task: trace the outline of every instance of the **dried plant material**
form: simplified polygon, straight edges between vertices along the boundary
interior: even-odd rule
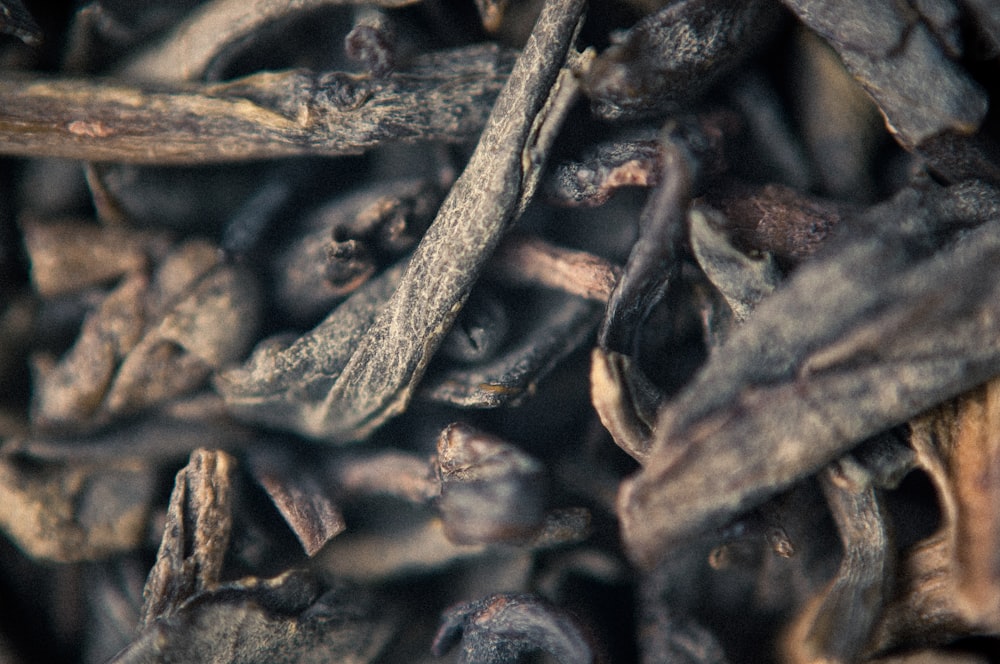
[[[737,78],[727,83],[727,94],[732,103],[739,111],[754,152],[762,161],[755,170],[753,178],[780,182],[796,189],[805,191],[812,189],[815,179],[814,167],[809,159],[802,139],[795,130],[793,120],[778,94],[774,84],[761,71],[751,70],[743,73]]]
[[[338,578],[364,583],[383,582],[444,570],[461,561],[493,555],[486,544],[457,545],[445,536],[443,523],[438,518],[415,523],[411,522],[388,533],[361,533],[349,531],[331,541],[315,558],[320,569]],[[525,555],[519,551],[507,555]]]
[[[871,209],[860,227],[874,229],[801,266],[784,287],[760,303],[753,316],[713,353],[691,385],[660,413],[649,458],[643,471],[623,484],[617,504],[628,549],[637,562],[651,565],[685,537],[727,521],[831,460],[864,439],[980,382],[1000,370],[998,350],[982,340],[995,338],[993,307],[1000,283],[990,277],[992,263],[1000,257],[1000,227],[989,221],[935,253],[928,239],[979,221],[993,205],[964,207],[962,200],[980,185],[903,192],[896,200]],[[752,448],[740,443],[752,439]]]
[[[643,187],[652,187],[659,184],[663,172],[660,141],[653,139],[623,140],[601,144],[579,161],[560,163],[547,180],[545,190],[546,197],[556,203],[569,206],[596,206],[604,204],[619,188],[628,186]]]
[[[438,471],[441,479],[441,489],[437,504],[444,524],[446,536],[455,543],[467,544],[526,540],[540,528],[544,518],[545,495],[544,468],[539,462],[509,443],[486,434],[460,422],[448,426],[439,436],[437,450]]]
[[[600,302],[606,302],[621,274],[621,268],[598,256],[587,252],[573,250],[551,244],[536,236],[516,233],[507,237],[502,241],[487,267],[487,277],[515,285],[538,285],[563,291],[576,296]]]
[[[877,109],[863,89],[846,70],[835,52],[812,32],[800,31],[796,33],[797,43],[794,82],[802,91],[795,96],[796,116],[800,118],[804,143],[814,165],[820,191],[828,196],[843,200],[869,200],[872,195],[872,181],[869,172],[883,135],[882,123]]]
[[[259,294],[254,280],[242,268],[221,263],[217,250],[208,243],[194,241],[180,246],[165,258],[150,282],[142,273],[127,277],[86,320],[76,344],[57,365],[43,358],[36,362],[37,383],[32,416],[34,425],[44,429],[85,430],[104,425],[118,417],[133,413],[195,389],[205,381],[211,371],[239,358],[253,339],[259,315]]]
[[[820,479],[843,545],[843,556],[838,572],[829,585],[804,608],[792,625],[785,644],[787,662],[859,662],[889,594],[894,564],[891,542],[880,501],[867,470],[848,455],[827,466],[821,474]]]
[[[304,234],[281,252],[275,260],[277,301],[297,320],[308,320],[327,313],[341,298],[354,291],[381,267],[399,257],[416,243],[432,219],[442,194],[435,184],[425,179],[408,179],[376,185],[335,200],[315,211],[305,223]]]
[[[446,611],[432,648],[435,655],[442,656],[459,644],[462,645],[455,661],[461,664],[481,663],[486,664],[515,664],[522,655],[539,651],[549,653],[559,662],[579,664],[595,662],[596,657],[582,630],[568,614],[538,597],[527,595],[497,594],[476,601],[454,606]]]
[[[608,120],[622,120],[674,111],[682,104],[689,103],[730,70],[768,36],[777,23],[777,4],[764,0],[683,0],[670,3],[658,12],[651,14],[632,27],[622,39],[599,56],[584,76],[584,86],[595,114]]]
[[[616,444],[637,461],[642,463],[647,459],[652,443],[652,431],[655,421],[656,408],[661,400],[661,394],[635,366],[627,355],[595,348],[592,352],[591,373],[591,399],[601,422],[611,435]]]
[[[290,404],[285,393],[276,394],[270,385],[253,386],[246,396],[226,395],[240,415],[266,419],[311,437],[335,441],[348,441],[363,438],[406,406],[427,365],[466,300],[472,285],[504,232],[534,194],[551,140],[576,91],[567,70],[559,77],[583,9],[581,0],[556,0],[547,4],[499,99],[468,166],[456,182],[406,268],[391,297],[356,344],[346,350],[345,364],[325,395],[312,388],[306,401]],[[437,286],[428,293],[425,285],[432,280]]]
[[[728,664],[729,660],[715,636],[704,627],[691,619],[678,615],[661,601],[656,603],[653,607],[646,606],[640,624],[639,641],[642,664]]]
[[[155,564],[149,574],[143,593],[144,600],[139,625],[144,628],[158,619],[174,615],[186,601],[201,591],[213,589],[219,582],[232,526],[232,474],[236,461],[224,451],[199,449],[192,453],[188,465],[178,472],[171,497],[162,539]]]
[[[300,542],[307,555],[312,557],[331,539],[347,528],[343,516],[326,494],[316,474],[295,469],[294,459],[276,451],[269,451],[252,455],[250,459],[250,470],[267,493]]]
[[[988,101],[985,91],[948,55],[923,17],[888,0],[873,3],[859,1],[845,2],[783,0],[785,4],[810,28],[828,41],[854,76],[871,96],[884,116],[889,129],[904,148],[920,152],[933,166],[950,178],[978,177],[983,171],[977,171],[951,139],[971,136],[977,132],[986,114]],[[943,138],[947,145],[936,144]]]
[[[42,30],[20,0],[1,0],[0,5],[0,33],[11,35],[19,39],[29,46],[41,45],[44,35]]]
[[[327,475],[334,484],[339,494],[348,495],[386,495],[395,496],[415,504],[427,504],[440,493],[440,483],[432,464],[426,458],[400,451],[384,450],[365,454],[355,454],[338,456],[327,465]]]
[[[937,532],[917,544],[902,562],[903,572],[898,598],[885,616],[879,635],[878,650],[885,650],[914,639],[929,645],[939,645],[968,634],[996,634],[1000,628],[997,616],[1000,605],[1000,553],[998,549],[996,505],[998,486],[995,475],[1000,462],[995,420],[1000,412],[1000,384],[993,380],[950,403],[945,404],[913,422],[911,440],[917,456],[917,465],[929,475],[936,489],[941,512],[941,525]]]
[[[0,460],[0,527],[25,553],[37,559],[58,562],[74,562],[99,559],[136,548],[144,541],[148,516],[154,496],[156,480],[155,468],[137,459],[112,460],[84,463],[45,462],[14,454]]]
[[[67,437],[26,432],[6,438],[0,446],[0,455],[20,454],[43,461],[78,462],[97,462],[133,459],[157,464],[168,463],[187,458],[192,451],[204,445],[205,440],[211,440],[220,447],[232,450],[255,443],[254,431],[229,419],[219,396],[208,393],[202,393],[189,397],[179,398],[140,418],[90,434]]]
[[[168,250],[167,238],[162,234],[131,231],[123,228],[107,227],[75,221],[50,222],[27,220],[22,223],[26,248],[31,261],[32,285],[41,297],[52,297],[84,290],[91,287],[108,284],[128,273],[144,271],[152,258],[161,257]]]
[[[599,344],[605,349],[629,355],[633,354],[639,328],[654,305],[658,303],[671,281],[676,279],[679,266],[677,255],[685,232],[684,221],[697,174],[697,165],[688,151],[680,143],[666,139],[662,149],[664,176],[662,183],[652,192],[644,208],[639,222],[640,234],[631,251],[623,274],[612,293],[599,334]]]
[[[194,661],[215,664],[262,664],[279,661],[300,664],[335,661],[347,664],[364,664],[375,660],[394,632],[393,618],[384,610],[378,611],[373,597],[363,591],[343,589],[324,591],[318,583],[301,572],[289,572],[272,579],[251,578],[197,593],[171,614],[155,620],[142,631],[133,643],[111,660],[112,664],[137,664],[141,662]]]
[[[317,73],[301,70],[257,73],[225,83],[164,89],[106,81],[101,83],[69,79],[31,79],[8,75],[0,79],[0,153],[88,160],[156,164],[199,164],[307,155],[355,155],[385,142],[431,140],[461,143],[475,137],[483,127],[491,101],[510,74],[511,55],[493,46],[477,46],[416,57],[408,68],[373,83],[368,77],[335,72]]]
[[[469,366],[457,366],[438,372],[433,372],[418,386],[417,395],[420,399],[476,408],[494,408],[506,405],[514,405],[534,394],[539,384],[561,360],[581,347],[590,340],[601,312],[591,302],[575,297],[558,296],[548,297],[542,296],[539,303],[532,303],[531,308],[540,312],[534,319],[534,323],[523,330],[519,339],[510,342],[496,358]]]
[[[709,281],[715,286],[725,299],[733,313],[736,325],[744,323],[758,303],[775,291],[783,277],[770,254],[765,254],[757,258],[750,257],[733,246],[725,234],[719,229],[727,226],[727,221],[719,212],[706,207],[691,209],[689,216],[689,240],[693,253]]]
[[[756,251],[773,253],[778,258],[793,262],[801,261],[816,252],[844,219],[858,211],[853,207],[809,196],[785,186],[772,184],[756,189],[723,196],[716,203],[729,221],[728,228],[732,233],[737,244]]]
[[[299,0],[295,2],[276,2],[272,0],[213,0],[198,7],[159,44],[146,50],[121,69],[120,74],[127,78],[164,82],[195,81],[203,78],[216,79],[234,52],[244,47],[253,36],[271,24],[326,7],[341,5],[362,4],[356,0]],[[376,0],[370,4],[387,7],[402,7],[420,0]]]

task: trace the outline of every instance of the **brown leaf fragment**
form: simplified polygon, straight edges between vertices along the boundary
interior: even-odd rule
[[[84,322],[77,342],[57,364],[48,357],[36,357],[35,362],[35,388],[32,397],[31,419],[34,425],[43,428],[73,427],[99,416],[99,410],[119,363],[139,342],[145,322],[144,298],[148,289],[148,278],[137,273],[128,277],[104,299],[99,308],[88,315]]]
[[[720,230],[727,225],[726,219],[718,212],[706,206],[693,208],[688,214],[689,226],[689,241],[694,255],[706,276],[725,299],[733,313],[734,321],[737,325],[744,323],[758,303],[775,291],[783,277],[770,254],[751,257],[732,245],[725,233]]]
[[[134,459],[122,459],[72,463],[41,461],[17,454],[0,459],[0,528],[28,555],[38,559],[59,562],[74,562],[99,559],[137,548],[144,542],[146,526],[155,487],[155,471],[148,463]]]
[[[318,477],[302,464],[294,464],[295,459],[279,452],[271,450],[250,455],[250,470],[269,496],[299,540],[308,556],[312,557],[331,539],[347,528],[343,516],[324,490]]]
[[[773,253],[777,258],[796,263],[814,254],[843,220],[858,211],[854,207],[810,196],[781,185],[770,184],[760,188],[724,194],[713,202],[725,215],[728,222],[727,229],[731,231],[737,245],[756,251]]]
[[[511,444],[461,423],[454,423],[442,431],[438,441],[437,460],[441,489],[437,503],[448,538],[455,543],[468,544],[511,541],[515,543],[527,540],[539,530],[545,517],[545,495],[544,468],[539,462]]]
[[[590,340],[600,315],[600,308],[584,299],[556,294],[543,294],[530,308],[538,314],[530,317],[533,321],[493,359],[467,366],[456,365],[428,375],[418,388],[417,398],[475,408],[492,408],[513,405],[534,394],[539,384],[562,359],[581,347]]]
[[[794,621],[786,637],[785,647],[786,661],[793,663],[848,663],[858,661],[864,651],[889,594],[894,562],[891,542],[880,503],[868,471],[850,456],[846,456],[826,467],[820,475],[821,483],[840,535],[843,547],[843,555],[838,572],[823,591],[809,602]]]
[[[587,252],[573,250],[551,244],[540,238],[522,233],[513,233],[502,241],[487,267],[486,276],[514,285],[535,285],[562,290],[567,293],[595,301],[606,302],[621,274],[621,267],[613,264],[601,257]]]
[[[432,181],[425,179],[405,179],[376,185],[331,201],[312,213],[305,222],[303,234],[281,252],[275,260],[276,291],[279,304],[298,320],[309,320],[329,312],[339,299],[354,291],[377,271],[412,247],[431,221],[441,198],[441,191]]]
[[[375,82],[368,76],[304,70],[264,71],[217,85],[158,85],[64,78],[33,78],[7,72],[0,81],[0,154],[165,165],[214,163],[309,155],[355,155],[385,143],[439,140],[458,144],[475,138],[484,126],[491,102],[511,72],[512,53],[488,44],[415,57],[408,67]]]
[[[554,203],[569,206],[598,206],[604,204],[619,188],[628,186],[643,187],[654,187],[660,182],[663,169],[660,142],[654,138],[643,140],[624,140],[601,144],[578,161],[559,163],[546,181],[545,196]]]
[[[32,407],[32,422],[41,429],[86,431],[106,425],[118,418],[161,403],[201,386],[212,371],[242,356],[256,332],[260,303],[256,281],[241,267],[222,263],[217,248],[201,240],[184,243],[164,259],[151,279],[139,273],[131,274],[86,319],[77,342],[57,365],[43,358],[36,362],[36,385]]]
[[[232,526],[232,474],[236,461],[227,453],[217,450],[198,449],[192,452],[188,465],[178,472],[167,513],[167,520],[156,561],[149,574],[143,593],[144,600],[139,625],[145,629],[161,617],[168,617],[177,612],[183,603],[201,591],[214,588],[219,582]]]
[[[994,380],[916,419],[912,424],[911,443],[916,451],[918,467],[927,472],[937,491],[941,512],[941,524],[938,531],[916,545],[903,561],[903,571],[898,598],[889,609],[880,628],[877,650],[885,650],[913,640],[929,645],[938,645],[963,636],[982,634],[997,634],[1000,629],[1000,523],[998,519],[1000,448],[996,421],[1000,414],[1000,382]]]
[[[424,504],[440,494],[440,482],[436,475],[436,470],[426,458],[402,451],[382,450],[377,452],[338,456],[328,464],[326,474],[333,482],[339,494],[350,496],[367,495],[389,495],[398,497],[415,504]]]
[[[455,661],[461,664],[515,664],[523,654],[539,651],[547,652],[563,663],[584,664],[596,661],[595,654],[584,633],[569,614],[540,598],[528,595],[496,594],[479,600],[454,606],[443,613],[441,625],[432,645],[432,652],[439,657],[461,643],[461,648]]]
[[[872,231],[846,239],[833,250],[805,264],[712,354],[692,383],[659,414],[652,451],[643,471],[622,483],[618,507],[627,548],[636,561],[649,565],[686,537],[713,525],[720,525],[869,437],[1000,372],[1000,348],[982,340],[997,339],[995,306],[1000,289],[1000,275],[991,267],[1000,257],[1000,225],[989,221],[935,252],[946,234],[978,221],[997,201],[970,209],[962,203],[969,192],[963,185],[945,189],[904,191],[896,200],[873,208],[858,223]]]
[[[964,139],[977,133],[989,107],[987,94],[958,63],[950,59],[928,22],[908,8],[889,0],[878,1],[782,0],[809,27],[829,42],[846,66],[874,100],[885,118],[887,126],[902,146],[925,157],[931,166],[953,181],[985,175],[996,179],[997,166],[978,173],[974,166],[976,147],[971,147],[972,154],[966,154]]]
[[[647,16],[630,29],[627,34],[598,57],[584,76],[584,87],[596,115],[607,120],[623,120],[675,111],[679,106],[696,98],[749,54],[777,27],[780,14],[775,3],[757,0],[682,0],[668,4],[657,12]]]
[[[432,357],[460,311],[484,265],[513,220],[519,216],[533,196],[556,131],[575,96],[576,86],[568,69],[564,69],[584,6],[581,0],[553,0],[545,5],[531,37],[496,103],[474,153],[405,268],[385,306],[358,318],[362,327],[343,331],[355,342],[322,355],[323,371],[312,385],[295,377],[299,399],[275,388],[273,376],[263,376],[267,384],[237,385],[242,380],[232,373],[219,383],[234,411],[242,416],[292,430],[313,438],[339,443],[361,440],[406,408]]]
[[[652,430],[655,419],[655,410],[651,408],[659,400],[657,390],[651,386],[639,369],[635,367],[628,356],[594,347],[592,352],[590,380],[592,403],[602,423],[611,435],[616,444],[642,464],[648,457],[652,443]]]
[[[90,287],[107,284],[128,273],[143,271],[148,266],[150,255],[157,256],[165,253],[167,239],[165,235],[73,221],[46,222],[31,219],[22,221],[25,245],[31,261],[31,277],[34,288],[43,297],[51,297],[84,290]]]
[[[193,81],[205,78],[216,80],[234,54],[251,43],[254,36],[271,25],[326,7],[340,5],[368,4],[384,7],[402,7],[420,0],[365,0],[364,4],[356,0],[298,0],[294,2],[274,2],[270,0],[214,0],[202,4],[174,29],[165,39],[140,53],[123,67],[119,74],[127,78],[164,82],[177,81]]]
[[[272,579],[250,578],[197,592],[174,611],[148,624],[133,642],[112,660],[112,664],[144,664],[150,662],[199,662],[207,664],[270,664],[278,661],[293,664],[318,664],[322,662],[341,662],[345,664],[366,664],[373,661],[387,644],[395,629],[395,620],[384,604],[359,588],[341,588],[325,591],[319,583],[302,572],[290,571]]]

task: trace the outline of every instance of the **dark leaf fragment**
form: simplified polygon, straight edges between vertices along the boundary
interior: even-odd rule
[[[353,344],[339,350],[335,359],[322,357],[323,365],[338,364],[339,375],[324,371],[320,384],[304,386],[305,399],[297,403],[271,385],[233,385],[232,376],[220,385],[230,404],[239,414],[297,431],[313,438],[342,442],[364,438],[385,421],[405,409],[432,356],[460,310],[485,263],[513,219],[520,214],[537,187],[549,145],[576,90],[568,73],[559,74],[570,49],[584,4],[579,0],[556,0],[545,6],[533,33],[494,108],[476,150],[461,177],[456,182],[414,254],[385,306],[376,312],[369,327],[349,332],[357,335]]]
[[[74,562],[99,559],[134,549],[144,542],[147,521],[154,496],[156,478],[154,467],[135,458],[86,462],[62,462],[42,461],[19,455],[0,458],[0,528],[27,554],[37,559],[59,562]]]
[[[272,579],[251,578],[195,594],[170,615],[155,620],[142,631],[135,641],[113,659],[112,664],[137,664],[151,662],[202,662],[208,664],[270,664],[277,661],[295,664],[315,664],[333,661],[355,664],[371,662],[385,646],[394,629],[393,619],[384,608],[380,611],[370,595],[358,589],[323,590],[319,583],[304,573],[292,571]]]
[[[346,525],[342,514],[326,493],[317,474],[306,468],[298,468],[293,457],[275,450],[252,454],[249,462],[251,472],[268,494],[283,517],[295,533],[307,555],[314,556],[327,542],[345,529]]]
[[[714,352],[692,384],[659,414],[651,455],[643,471],[623,483],[618,505],[627,547],[634,559],[648,565],[663,556],[668,548],[706,527],[721,524],[799,478],[813,472],[866,437],[901,422],[937,402],[966,390],[1000,371],[1000,351],[988,340],[997,338],[995,304],[1000,287],[993,265],[1000,257],[1000,227],[989,221],[935,253],[942,236],[996,215],[998,198],[990,188],[975,183],[945,189],[911,190],[867,213],[860,228],[870,229],[803,266]],[[965,202],[974,190],[984,197],[970,208]]]
[[[151,570],[144,589],[140,625],[145,628],[158,618],[174,614],[183,603],[199,592],[216,586],[219,582],[232,527],[232,475],[236,461],[223,451],[199,449],[192,452],[188,465],[178,472],[168,508],[166,524],[155,564]]]
[[[437,452],[438,471],[441,482],[440,496],[437,501],[448,539],[461,544],[526,541],[541,528],[545,515],[546,489],[544,479],[544,467],[536,460],[509,443],[459,423],[448,425],[439,438]]]
[[[432,648],[435,655],[442,656],[461,642],[461,648],[456,661],[461,664],[515,664],[522,655],[538,651],[547,652],[563,663],[583,664],[596,661],[593,651],[582,631],[567,613],[539,598],[528,595],[498,594],[486,598],[453,607],[446,611]]]
[[[623,120],[675,111],[682,105],[695,99],[761,43],[777,25],[780,14],[777,3],[766,0],[682,0],[670,3],[659,11],[646,17],[629,30],[623,39],[600,55],[584,75],[584,87],[596,115],[608,120]]]
[[[595,206],[604,204],[618,188],[629,186],[652,187],[659,183],[663,170],[660,141],[652,139],[623,140],[599,145],[579,161],[560,163],[553,171],[546,182],[545,193],[547,198],[558,204],[570,206]]]
[[[871,474],[853,458],[846,456],[826,467],[820,475],[823,489],[841,537],[843,548],[843,557],[837,574],[824,591],[810,602],[794,622],[785,642],[788,662],[854,662],[859,660],[872,636],[873,629],[890,595],[894,564],[892,545],[880,498],[873,487]]]
[[[598,321],[600,310],[592,303],[577,297],[554,296],[541,298],[542,311],[526,329],[520,331],[520,338],[513,341],[496,357],[488,361],[464,367],[459,366],[430,374],[417,390],[418,398],[468,407],[489,408],[515,404],[534,393],[538,385],[560,360],[581,347],[589,340]]]
[[[309,155],[356,155],[385,142],[435,140],[461,143],[475,137],[484,125],[490,104],[511,71],[512,56],[494,46],[475,46],[455,51],[430,54],[415,59],[407,69],[373,83],[368,77],[300,70],[256,73],[227,83],[167,88],[61,78],[29,78],[9,74],[0,79],[0,154],[155,164],[197,164]]]
[[[40,45],[44,36],[43,31],[20,0],[1,0],[0,5],[0,32],[16,37],[26,44],[32,46]]]

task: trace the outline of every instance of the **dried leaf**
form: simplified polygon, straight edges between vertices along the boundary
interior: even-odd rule
[[[432,648],[435,655],[442,656],[461,642],[461,649],[456,660],[459,664],[515,664],[521,655],[537,651],[550,652],[559,662],[579,664],[594,662],[596,658],[582,631],[568,614],[539,598],[527,595],[496,594],[477,601],[455,606],[446,611]]]
[[[393,619],[377,609],[372,597],[359,589],[343,589],[324,592],[317,582],[300,572],[289,572],[273,579],[251,578],[200,592],[190,598],[172,614],[155,620],[142,631],[133,643],[111,660],[112,664],[136,664],[148,662],[203,662],[207,664],[265,664],[278,661],[294,664],[316,664],[333,661],[349,664],[363,664],[373,661],[385,646],[394,631]]]
[[[623,483],[618,505],[626,542],[633,559],[649,565],[684,538],[713,525],[719,525],[818,468],[864,439],[980,382],[1000,371],[1000,352],[982,339],[994,339],[993,305],[1000,286],[989,267],[1000,255],[1000,228],[990,221],[935,253],[926,233],[939,239],[947,230],[976,222],[989,205],[971,210],[960,205],[970,190],[958,187],[923,194],[913,191],[868,212],[866,228],[881,228],[879,235],[862,235],[800,268],[782,289],[761,303],[751,319],[714,352],[692,384],[661,412],[651,453],[643,472]]]
[[[27,554],[37,559],[59,562],[73,562],[99,559],[136,548],[143,543],[156,482],[155,469],[147,463],[134,459],[68,463],[39,461],[29,458],[11,456],[0,459],[0,527]]]

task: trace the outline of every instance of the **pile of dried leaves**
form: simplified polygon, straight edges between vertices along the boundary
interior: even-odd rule
[[[353,0],[101,0],[55,3],[0,0],[0,530],[0,662],[642,662],[646,664],[987,662],[1000,637],[1000,137],[992,99],[1000,99],[1000,4],[986,0]]]

